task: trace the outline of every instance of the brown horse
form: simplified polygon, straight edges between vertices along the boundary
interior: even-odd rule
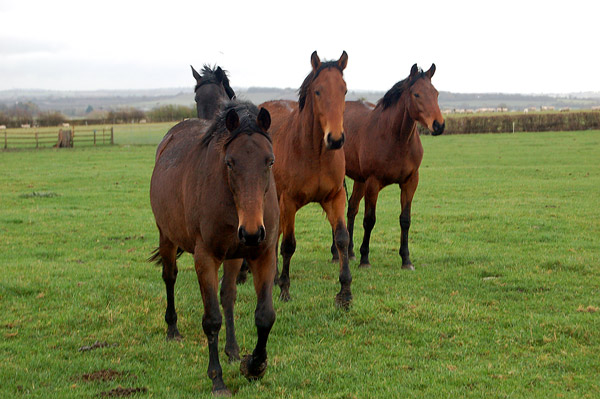
[[[349,237],[344,218],[345,204],[345,192],[343,185],[345,167],[343,151],[340,151],[345,141],[343,126],[346,86],[343,76],[348,57],[345,50],[338,61],[321,62],[315,50],[311,56],[312,70],[303,83],[299,91],[299,102],[277,101],[261,104],[270,111],[273,119],[272,128],[274,153],[277,158],[274,170],[280,209],[280,232],[283,236],[281,247],[283,262],[279,283],[281,289],[280,298],[285,301],[290,300],[289,287],[290,283],[289,274],[290,260],[295,251],[296,245],[294,230],[296,212],[305,205],[311,202],[318,202],[325,211],[334,233],[336,249],[339,253],[340,265],[339,281],[342,287],[336,297],[336,302],[339,306],[348,307],[352,298],[350,286],[352,280],[348,262],[348,247]]]
[[[271,139],[267,131],[271,122],[268,111],[247,103],[229,102],[210,126],[207,120],[192,119],[179,123],[169,131],[157,149],[156,162],[151,181],[150,199],[160,236],[160,245],[151,259],[162,265],[167,297],[165,319],[168,326],[166,339],[180,339],[174,302],[174,287],[177,274],[176,257],[185,250],[193,255],[204,306],[203,329],[208,339],[209,353],[208,377],[212,379],[212,393],[226,395],[231,394],[223,382],[218,353],[218,336],[222,319],[217,298],[219,265],[224,262],[224,273],[221,288],[221,301],[226,316],[227,332],[226,354],[232,359],[239,358],[239,348],[235,339],[233,324],[233,308],[236,292],[235,280],[244,257],[252,270],[257,300],[255,318],[258,340],[253,353],[245,357],[241,365],[242,373],[249,379],[261,378],[267,368],[266,343],[275,318],[272,300],[273,283],[276,273],[276,251],[279,215],[275,183],[271,168],[274,161]]]
[[[411,219],[411,204],[419,179],[418,171],[423,155],[423,149],[417,129],[417,121],[428,128],[434,136],[443,134],[445,123],[438,105],[438,93],[430,81],[436,70],[435,64],[426,72],[421,71],[415,63],[411,69],[409,77],[395,84],[375,106],[357,101],[347,102],[344,117],[347,139],[344,149],[346,164],[346,175],[354,180],[353,190],[348,206],[348,227],[350,236],[349,251],[350,257],[354,257],[353,244],[354,223],[361,199],[365,196],[364,237],[360,250],[361,256],[360,267],[369,267],[369,245],[371,233],[376,221],[376,205],[379,191],[388,185],[398,183],[401,190],[401,212],[400,216],[401,238],[400,254],[403,269],[414,269],[409,257],[408,236]],[[337,253],[332,245],[332,253],[335,261]]]
[[[211,68],[210,66],[204,65],[202,71],[202,75],[191,66],[193,76],[196,80],[196,84],[194,90],[198,118],[205,119],[213,119],[221,107],[223,102],[235,98],[235,93],[230,85],[227,73],[219,66]]]

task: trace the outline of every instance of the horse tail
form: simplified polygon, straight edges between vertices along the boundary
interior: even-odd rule
[[[159,266],[163,265],[163,259],[159,252],[160,247],[156,247],[152,252],[150,257],[146,260],[149,261],[147,262],[154,263]],[[184,251],[182,248],[178,247],[177,250],[176,258],[178,259]]]

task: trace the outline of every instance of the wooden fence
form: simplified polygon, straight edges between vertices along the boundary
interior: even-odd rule
[[[61,130],[65,133],[65,130],[70,132],[71,139],[70,146],[91,145],[114,145],[114,130],[112,126],[111,127],[95,128],[87,128],[63,127],[57,130],[52,131],[47,129],[26,128],[18,129],[5,129],[0,132],[0,136],[3,136],[3,149],[57,147],[60,140]]]

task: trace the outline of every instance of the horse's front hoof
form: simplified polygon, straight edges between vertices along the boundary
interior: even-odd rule
[[[369,263],[360,263],[359,266],[359,268],[363,268],[366,269],[371,268],[371,264]]]
[[[290,301],[291,299],[291,297],[288,289],[281,289],[280,295],[279,297],[281,301],[286,302]]]
[[[250,354],[243,357],[240,366],[240,371],[249,381],[258,380],[262,378],[266,372],[267,366],[267,360],[266,360],[258,366],[254,366],[252,359],[252,355]]]
[[[415,269],[412,263],[408,264],[403,264],[401,268],[405,270],[409,270],[414,271]]]
[[[332,263],[339,263],[339,257],[334,257],[336,256],[332,257],[331,262]]]
[[[180,341],[184,338],[183,337],[179,332],[176,326],[169,326],[167,332],[167,338],[166,336],[167,341]]]
[[[341,293],[341,292],[336,295],[335,302],[336,306],[345,310],[349,310],[350,306],[352,302],[352,295],[349,293]]]
[[[225,388],[227,387],[216,390],[213,390],[212,392],[213,396],[218,397],[231,397],[232,395],[231,391],[227,388]]]
[[[228,357],[229,362],[232,363],[237,362],[235,361],[240,361],[239,350],[239,348],[225,348],[225,353]]]

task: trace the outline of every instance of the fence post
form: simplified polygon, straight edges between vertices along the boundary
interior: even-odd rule
[[[38,131],[36,129],[35,133],[36,147],[37,148],[39,148]]]
[[[4,130],[4,149],[7,149],[7,130]]]
[[[75,124],[72,129],[71,137],[70,141],[71,139],[71,148],[74,147],[74,140],[75,128]]]
[[[94,129],[93,132],[93,144],[95,147],[96,143],[96,129]]]
[[[114,143],[114,133],[113,126],[111,126],[111,133],[110,144],[113,145]]]

